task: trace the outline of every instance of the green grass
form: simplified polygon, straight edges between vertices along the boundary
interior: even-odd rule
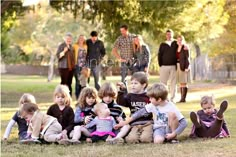
[[[188,102],[184,104],[176,104],[188,121],[188,126],[183,133],[179,137],[181,141],[178,145],[165,144],[161,145],[149,144],[141,144],[116,146],[108,145],[104,143],[88,144],[83,144],[76,146],[62,146],[53,144],[49,145],[19,145],[17,137],[17,125],[13,129],[9,141],[5,142],[1,141],[1,155],[8,157],[23,156],[21,157],[42,156],[61,156],[98,157],[103,156],[108,157],[115,156],[128,157],[132,156],[141,157],[151,156],[184,157],[199,157],[199,156],[203,157],[224,156],[228,157],[235,156],[236,150],[236,135],[235,137],[236,129],[235,123],[236,107],[236,87],[234,86],[218,84],[213,82],[199,82],[199,81],[191,84],[189,89]],[[28,76],[2,75],[1,82],[1,137],[2,137],[8,122],[12,117],[18,106],[18,101],[21,95],[26,92],[31,93],[36,97],[36,100],[42,111],[46,111],[49,105],[53,104],[53,94],[55,86],[60,83],[60,78],[55,78],[52,82],[48,83],[46,77],[36,76]],[[191,124],[189,118],[189,112],[200,109],[199,100],[201,96],[206,94],[214,94],[216,98],[217,107],[222,100],[227,99],[229,102],[229,107],[224,115],[231,133],[231,138],[223,139],[214,139],[206,140],[200,139],[194,140],[188,138],[191,128]],[[119,81],[121,77],[108,77],[106,80],[114,83]],[[150,76],[150,85],[160,80],[157,76]],[[91,81],[91,86],[93,86],[93,78]],[[177,99],[180,97],[177,94]],[[74,100],[73,105],[76,104]]]

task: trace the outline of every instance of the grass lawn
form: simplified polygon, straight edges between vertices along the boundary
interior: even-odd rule
[[[236,124],[235,120],[236,110],[236,87],[231,85],[217,83],[210,81],[206,82],[194,82],[189,87],[189,93],[187,99],[187,103],[177,104],[177,105],[188,121],[188,126],[180,136],[180,143],[175,145],[171,144],[155,145],[156,144],[108,145],[102,142],[93,144],[83,144],[75,146],[64,146],[52,144],[50,145],[19,145],[17,137],[17,125],[13,128],[8,142],[1,141],[1,156],[8,157],[13,157],[20,156],[24,157],[41,156],[55,157],[59,156],[100,157],[100,156],[105,157],[117,156],[124,157],[129,157],[133,156],[138,157],[164,156],[169,157],[211,157],[216,156],[233,157],[236,153]],[[53,94],[55,86],[60,82],[60,78],[55,78],[52,82],[48,83],[46,77],[38,76],[1,75],[1,137],[2,137],[8,122],[18,108],[18,101],[23,93],[32,93],[36,98],[37,103],[42,111],[46,112],[48,106],[53,103]],[[231,138],[223,139],[208,139],[210,140],[197,139],[193,140],[188,138],[191,128],[189,116],[190,111],[195,111],[200,109],[199,101],[201,96],[206,94],[210,95],[214,94],[217,103],[216,107],[218,108],[221,101],[225,99],[229,100],[229,106],[225,114],[225,118],[231,133]],[[121,77],[107,77],[107,81],[114,82],[114,83],[119,81]],[[158,76],[151,76],[150,79],[149,85],[159,81]],[[93,86],[93,79],[91,79],[91,86]],[[177,94],[177,101],[180,96]],[[74,108],[75,101],[74,100],[73,106]]]

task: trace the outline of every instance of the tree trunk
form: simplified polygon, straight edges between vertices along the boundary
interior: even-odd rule
[[[55,57],[51,51],[50,53],[50,59],[48,71],[48,82],[49,82],[53,79],[54,69],[54,61]]]

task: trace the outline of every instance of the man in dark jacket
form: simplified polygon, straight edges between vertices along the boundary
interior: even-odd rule
[[[90,35],[91,35],[91,38],[86,41],[86,43],[88,47],[87,60],[88,66],[89,66],[94,77],[95,84],[95,88],[98,90],[100,89],[99,78],[101,66],[100,64],[102,60],[106,53],[105,49],[104,44],[101,40],[98,39],[98,33],[96,31],[92,31]]]
[[[170,89],[171,101],[174,101],[176,90],[176,69],[177,61],[176,54],[178,46],[176,40],[173,39],[174,34],[172,30],[167,30],[166,33],[166,41],[162,43],[161,44],[158,53],[158,61],[160,68],[160,81],[166,85],[167,85],[167,82],[170,81]]]

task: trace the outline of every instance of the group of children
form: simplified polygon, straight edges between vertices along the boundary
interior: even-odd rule
[[[20,143],[39,143],[44,142],[48,143],[69,144],[80,144],[82,139],[91,142],[96,142],[102,140],[110,144],[125,143],[148,143],[152,142],[157,143],[169,142],[174,143],[178,142],[177,137],[187,126],[187,121],[178,109],[172,102],[168,101],[168,91],[165,85],[161,83],[156,83],[147,89],[148,83],[148,78],[144,72],[135,72],[131,78],[130,91],[129,93],[124,83],[117,83],[118,91],[114,84],[105,82],[97,93],[96,88],[85,87],[81,92],[77,102],[75,112],[71,108],[72,102],[68,87],[64,85],[58,85],[55,90],[54,95],[54,104],[50,106],[46,113],[41,112],[36,103],[34,96],[30,94],[24,94],[19,101],[19,109],[14,115],[7,126],[3,139],[7,140],[13,126],[17,121],[19,133]],[[202,137],[206,138],[221,137],[229,137],[229,133],[223,115],[228,105],[227,100],[221,103],[219,111],[215,110],[215,103],[212,96],[203,96],[201,102],[202,110],[190,113],[190,118],[193,124],[191,137]],[[127,117],[120,106],[129,107],[131,116]]]

